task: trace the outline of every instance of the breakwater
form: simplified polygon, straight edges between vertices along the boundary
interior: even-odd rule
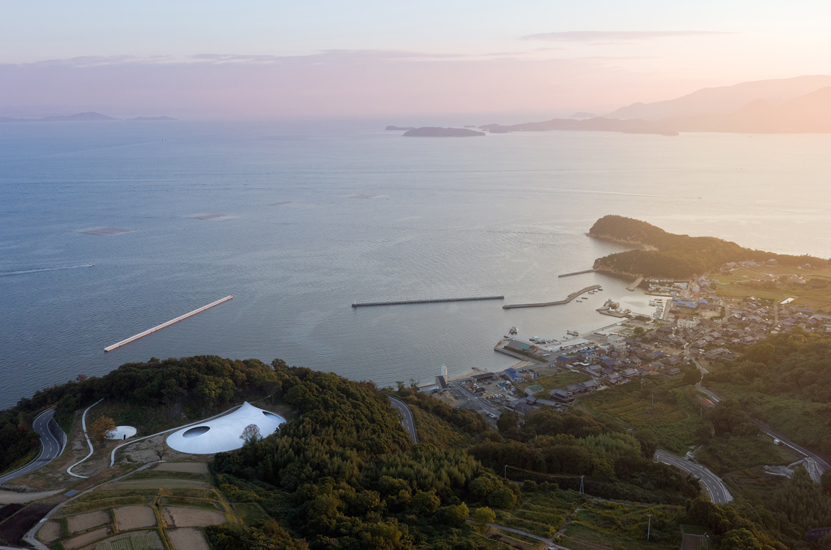
[[[634,291],[642,282],[643,281],[643,277],[638,277],[632,284],[627,287],[628,292],[629,291]]]
[[[544,307],[567,304],[582,294],[602,287],[599,285],[592,285],[570,294],[566,299],[557,301],[539,303],[511,304],[503,305],[503,309],[527,308]]]
[[[589,269],[587,270],[580,271],[568,273],[558,275],[559,278],[589,273],[593,273],[599,271],[595,269]]]
[[[108,352],[139,339],[152,333],[158,331],[171,325],[195,315],[234,298],[230,295],[226,297],[171,320],[128,338],[105,348],[104,351]]]
[[[475,301],[498,300],[503,300],[505,296],[502,295],[498,296],[473,297],[455,298],[429,299],[416,300],[394,301],[377,302],[353,303],[351,307],[354,308],[363,307],[386,306],[435,303],[456,302]]]

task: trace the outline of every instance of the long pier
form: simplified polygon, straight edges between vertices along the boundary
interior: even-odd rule
[[[570,294],[569,294],[567,298],[563,300],[549,302],[539,303],[511,304],[503,305],[503,309],[528,308],[545,307],[559,305],[564,305],[570,302],[579,296],[589,291],[601,288],[601,285],[592,285]]]
[[[232,294],[221,299],[183,315],[145,331],[105,348],[104,351],[108,352],[130,343],[157,331],[209,309],[223,303],[233,299]]]
[[[559,278],[567,277],[577,275],[597,272],[597,270],[595,269],[590,269],[586,270],[568,273],[558,275]]]
[[[428,299],[418,300],[394,301],[379,302],[353,303],[351,307],[354,308],[363,307],[386,306],[435,303],[456,302],[474,301],[501,300],[505,299],[503,294],[499,296],[471,297],[459,298]]]

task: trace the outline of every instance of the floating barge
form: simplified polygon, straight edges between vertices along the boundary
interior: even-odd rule
[[[498,296],[473,297],[457,298],[451,298],[431,299],[396,301],[375,302],[359,303],[353,303],[351,308],[384,306],[404,305],[419,304],[438,303],[455,302],[480,301],[495,300],[504,300],[504,295]]]
[[[233,294],[226,297],[171,320],[167,322],[140,333],[103,349],[105,352],[109,352],[162,329],[223,303],[233,299]]]

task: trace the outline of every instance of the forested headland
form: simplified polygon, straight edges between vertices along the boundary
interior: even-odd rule
[[[241,449],[216,455],[212,468],[215,483],[231,503],[257,503],[270,518],[266,521],[210,527],[205,530],[214,549],[404,549],[487,550],[508,549],[504,544],[483,536],[476,522],[494,521],[549,536],[564,525],[577,507],[585,510],[570,519],[575,529],[607,534],[618,541],[641,541],[648,515],[652,515],[651,534],[657,549],[678,545],[681,524],[696,524],[710,533],[714,550],[806,548],[803,529],[831,521],[831,496],[799,472],[762,503],[740,498],[727,506],[708,503],[696,479],[652,459],[658,439],[651,429],[632,429],[578,410],[561,412],[543,408],[523,416],[504,410],[495,431],[483,416],[450,406],[401,383],[394,393],[414,410],[421,440],[431,441],[414,445],[384,392],[370,382],[358,382],[274,360],[270,366],[258,360],[237,361],[208,356],[126,364],[103,377],[78,380],[39,392],[5,414],[15,417],[35,414],[46,406],[57,405],[60,415],[70,415],[103,397],[139,408],[176,407],[193,419],[242,400],[268,397],[291,409],[291,419],[276,432],[248,440]],[[746,362],[737,362],[739,375],[726,371],[718,376],[746,378],[741,365],[770,365],[774,386],[796,374],[773,372],[791,353],[820,360],[829,343],[810,340],[801,352],[785,351],[803,342],[785,339],[749,351]],[[718,437],[747,436],[747,414],[738,406],[720,408],[710,415]],[[828,399],[808,392],[801,399]],[[585,494],[578,492],[580,476],[584,476]],[[803,503],[816,504],[806,516]]]
[[[815,267],[829,266],[829,260],[805,255],[801,256],[778,254],[745,248],[735,243],[712,237],[694,237],[669,233],[649,223],[617,215],[608,215],[598,219],[587,234],[592,237],[608,239],[625,244],[637,245],[643,248],[613,254],[597,259],[594,265],[594,269],[622,274],[663,279],[688,279],[730,262],[751,261],[759,263],[774,259],[778,265],[796,267],[809,263]]]

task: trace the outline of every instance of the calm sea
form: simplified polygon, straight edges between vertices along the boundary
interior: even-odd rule
[[[648,312],[646,297],[625,291],[623,281],[595,274],[558,278],[561,273],[589,268],[596,257],[622,249],[584,236],[596,219],[611,212],[646,220],[673,232],[721,236],[747,246],[776,251],[831,256],[831,135],[763,136],[692,134],[672,137],[593,133],[523,133],[464,139],[409,139],[366,123],[115,123],[3,124],[0,133],[0,408],[40,388],[84,375],[101,375],[126,362],[201,354],[285,361],[384,385],[412,379],[427,383],[445,363],[453,376],[474,368],[501,369],[514,362],[491,351],[500,336],[514,324],[524,336],[563,337],[566,330],[586,331],[615,321],[594,312],[608,296],[624,300],[625,307]],[[607,289],[584,303],[534,310],[503,310],[501,301],[353,309],[351,302],[505,294],[507,302],[555,300],[595,282]],[[227,295],[234,300],[107,354],[102,348]],[[98,237],[77,230],[105,226],[131,229],[129,233]],[[87,264],[95,267],[17,273]],[[210,220],[192,217],[200,214],[223,214]]]

